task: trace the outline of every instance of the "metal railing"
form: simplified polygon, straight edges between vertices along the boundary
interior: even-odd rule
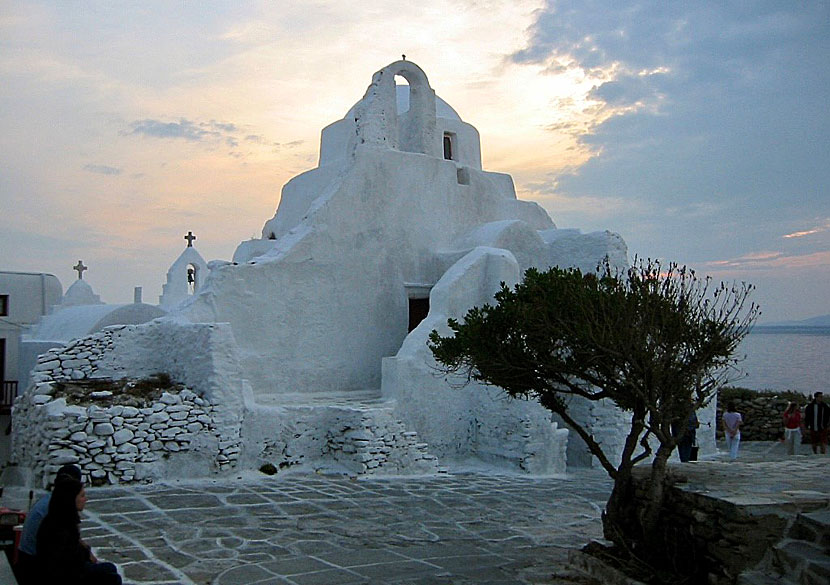
[[[2,384],[2,393],[0,396],[0,414],[9,414],[17,393],[18,387],[18,381],[13,381],[5,380]]]

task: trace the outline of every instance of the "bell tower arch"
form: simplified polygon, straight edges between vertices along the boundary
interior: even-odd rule
[[[355,120],[359,142],[384,146],[407,152],[420,153],[438,157],[442,156],[442,144],[437,132],[435,94],[424,71],[411,61],[399,60],[375,73],[360,107],[355,113]],[[409,83],[409,110],[399,117],[397,109],[395,78],[398,74]]]

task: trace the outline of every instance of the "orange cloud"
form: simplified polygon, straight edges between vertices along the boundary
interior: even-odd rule
[[[830,230],[830,219],[827,219],[824,224],[813,228],[808,230],[798,231],[788,234],[781,236],[786,239],[803,237],[805,236]]]
[[[703,265],[719,271],[742,271],[794,269],[830,266],[830,251],[824,251],[798,255],[786,255],[781,252],[773,251],[765,251],[745,255],[734,259],[707,262]]]

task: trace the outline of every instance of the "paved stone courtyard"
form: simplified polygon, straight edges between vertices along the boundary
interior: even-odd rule
[[[601,536],[600,514],[612,486],[603,470],[576,469],[561,477],[533,477],[482,470],[415,477],[359,478],[287,471],[274,476],[252,473],[223,479],[88,489],[89,502],[83,515],[82,534],[102,560],[116,562],[129,585],[402,584],[502,585],[594,583],[565,567],[569,551]],[[698,464],[677,467],[689,479],[684,488],[746,503],[784,502],[828,492],[825,472],[830,466],[830,456],[788,458],[778,443],[744,443],[737,463],[728,463],[723,453]],[[25,488],[8,487],[1,504],[25,509]]]
[[[92,490],[81,532],[100,558],[118,564],[128,584],[293,584],[297,585],[366,583],[379,584],[509,584],[557,582],[552,576],[567,558],[567,551],[601,535],[599,516],[612,484],[601,470],[583,470],[558,479],[472,473],[410,478],[359,479],[301,474],[260,475],[228,480]]]

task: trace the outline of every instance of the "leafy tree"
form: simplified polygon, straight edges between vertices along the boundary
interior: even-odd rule
[[[578,434],[615,482],[602,519],[606,538],[642,557],[660,540],[658,519],[667,480],[667,461],[686,428],[685,422],[693,411],[707,405],[719,387],[738,375],[736,349],[759,314],[758,306],[746,303],[753,286],[745,284],[714,285],[709,278],[698,278],[692,270],[672,264],[665,267],[656,261],[635,260],[634,265],[622,272],[614,271],[606,261],[593,273],[555,267],[547,271],[527,270],[524,280],[512,289],[503,284],[495,296],[496,304],[470,309],[461,323],[453,319],[447,322],[454,335],[445,338],[432,330],[429,346],[444,373],[464,374],[467,379],[498,386],[513,397],[534,398],[565,421]],[[592,401],[609,399],[630,416],[630,427],[617,463],[617,453],[608,453],[585,426],[570,416],[567,403],[573,395]],[[649,488],[644,507],[639,513],[634,505],[631,477],[633,465],[652,457]],[[672,424],[682,429],[681,436],[672,433]]]

